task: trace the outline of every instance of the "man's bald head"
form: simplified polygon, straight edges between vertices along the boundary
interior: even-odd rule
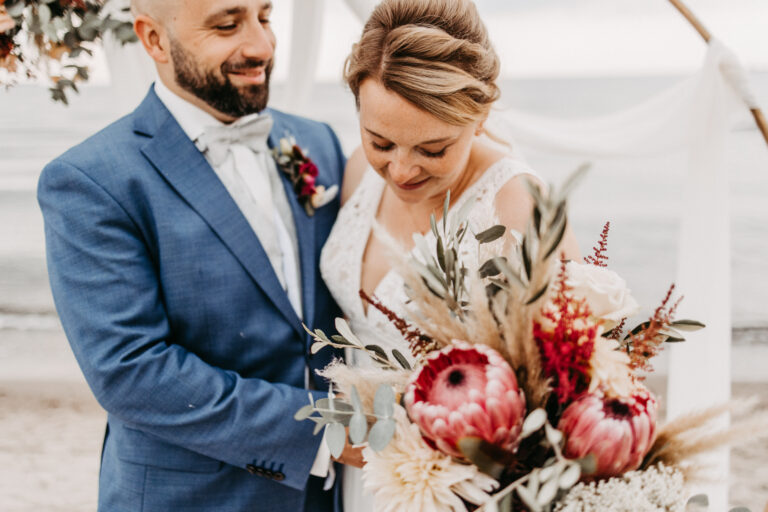
[[[151,17],[156,20],[163,22],[167,21],[168,17],[178,6],[181,0],[131,0],[130,4],[133,16],[144,15]]]

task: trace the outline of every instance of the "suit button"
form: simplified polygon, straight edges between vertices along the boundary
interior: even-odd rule
[[[252,464],[247,464],[246,467],[245,467],[248,472],[253,475],[258,473],[258,468]]]
[[[274,472],[270,470],[266,469],[264,471],[264,476],[268,477],[269,478],[273,478],[274,476]]]
[[[281,472],[277,472],[274,476],[274,480],[279,481],[281,481],[285,479],[285,475]]]

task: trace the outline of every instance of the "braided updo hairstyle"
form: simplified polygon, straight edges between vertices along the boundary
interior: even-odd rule
[[[369,78],[379,81],[384,87],[443,121],[454,125],[463,126],[485,118],[500,94],[496,81],[500,66],[498,57],[491,44],[485,27],[473,3],[469,0],[384,0],[376,8],[365,25],[361,39],[354,46],[345,63],[344,78],[354,95],[359,106],[360,83]]]

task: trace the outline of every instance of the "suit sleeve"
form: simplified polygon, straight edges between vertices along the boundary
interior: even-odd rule
[[[156,271],[140,229],[124,208],[101,186],[75,166],[58,159],[44,170],[39,183],[38,198],[44,216],[48,267],[54,299],[64,328],[79,364],[98,401],[109,413],[149,435],[235,466],[244,467],[257,459],[285,475],[282,484],[298,489],[304,489],[322,437],[313,435],[313,422],[295,422],[292,414],[309,401],[306,390],[253,378],[244,378],[237,373],[212,366],[173,342]],[[315,393],[317,399],[325,394]]]

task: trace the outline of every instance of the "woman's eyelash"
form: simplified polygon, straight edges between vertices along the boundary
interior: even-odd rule
[[[377,144],[378,143],[372,141],[371,144],[373,148],[379,151],[386,151],[391,150],[393,146],[391,144],[387,145],[383,145]]]
[[[429,158],[439,158],[445,155],[447,148],[443,148],[443,149],[437,152],[430,152],[422,149],[421,151],[423,155]]]

